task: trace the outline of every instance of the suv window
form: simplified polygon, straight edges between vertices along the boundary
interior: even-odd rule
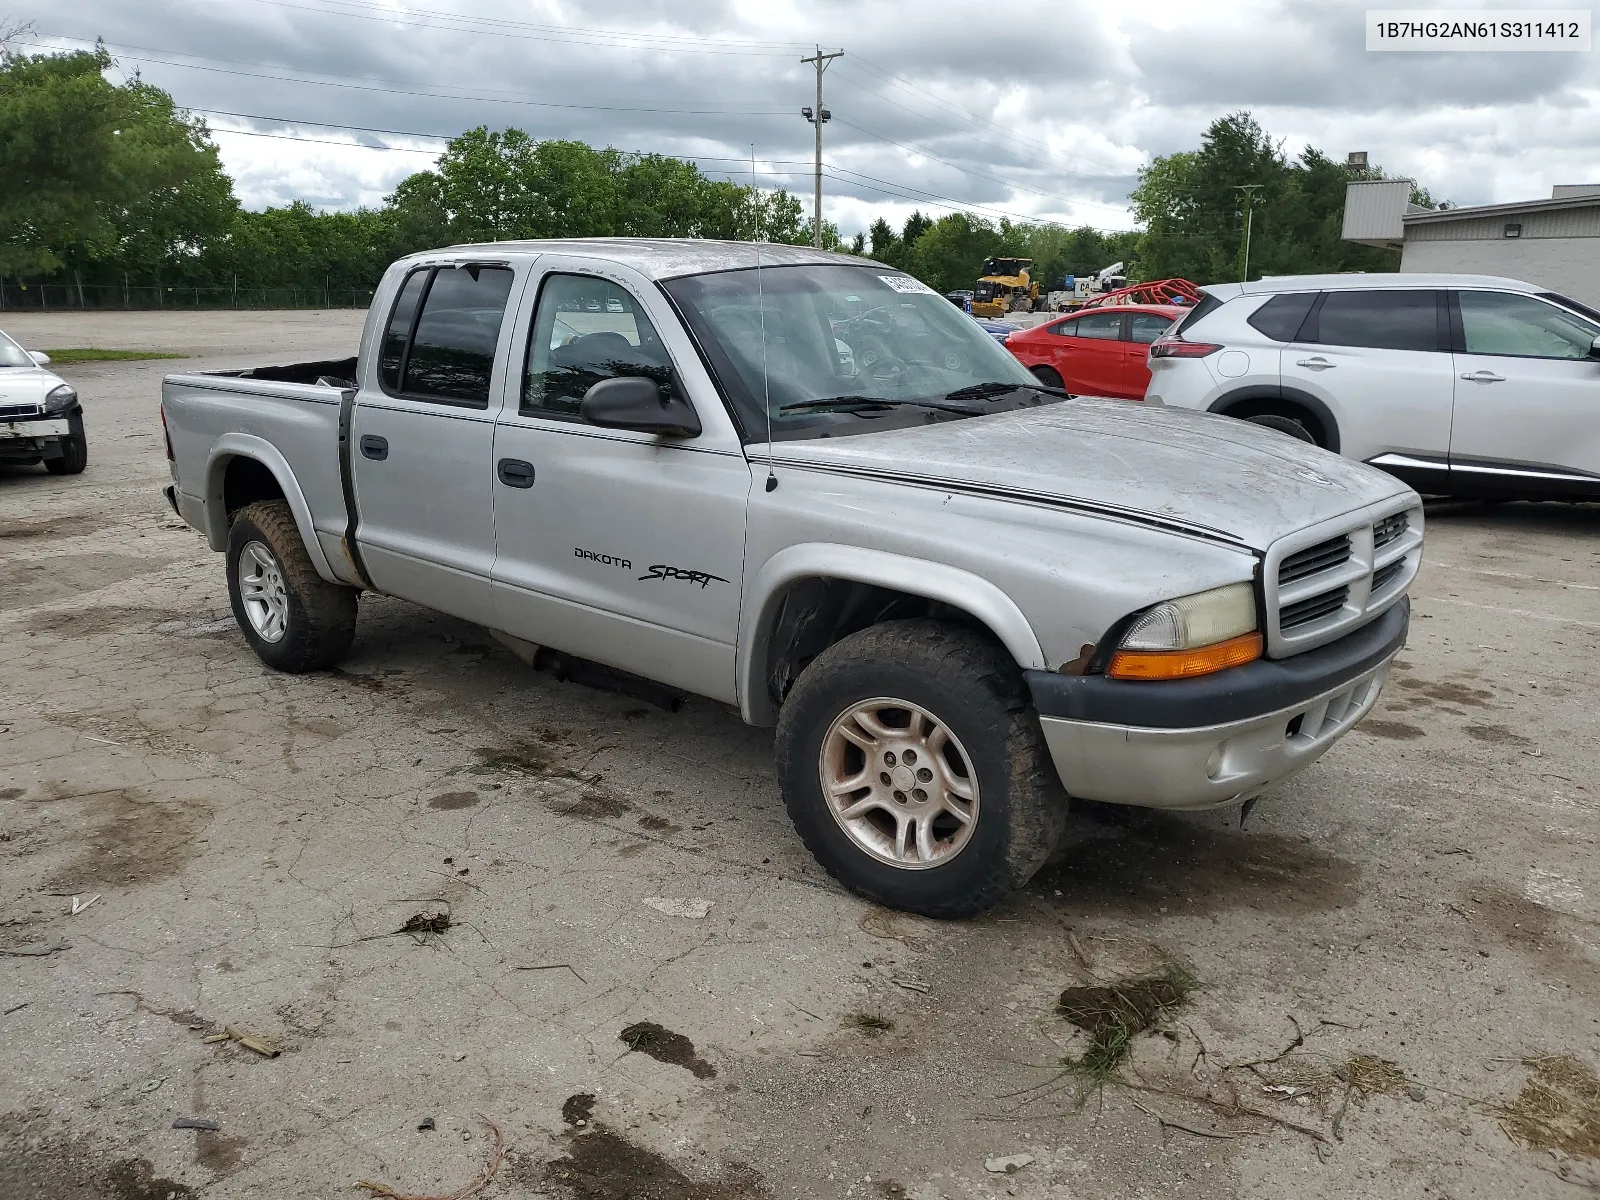
[[[1267,337],[1280,342],[1291,342],[1295,339],[1317,296],[1315,292],[1273,295],[1247,318],[1247,323]]]
[[[1088,314],[1076,318],[1070,323],[1077,336],[1105,340],[1117,340],[1121,339],[1122,321],[1122,314],[1113,312]]]
[[[665,385],[671,381],[671,359],[653,327],[634,297],[620,286],[595,276],[549,275],[542,286],[526,359],[520,406],[524,415],[576,417],[585,391],[603,379],[619,376],[645,376]]]
[[[1600,327],[1572,313],[1526,295],[1494,292],[1462,291],[1458,293],[1465,353],[1474,354],[1563,359],[1586,359]]]
[[[1311,323],[1313,327],[1304,340],[1321,344],[1412,351],[1436,351],[1442,349],[1439,328],[1437,293],[1431,290],[1384,290],[1328,291]]]
[[[1131,339],[1134,343],[1147,344],[1152,343],[1170,328],[1173,323],[1173,319],[1159,313],[1132,313],[1131,318]]]
[[[495,351],[514,274],[504,267],[444,266],[415,271],[405,280],[392,312],[380,354],[380,382],[385,391],[411,398],[482,408],[488,407]]]

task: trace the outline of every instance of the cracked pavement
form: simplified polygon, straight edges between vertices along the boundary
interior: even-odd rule
[[[0,957],[0,1196],[38,1198],[334,1197],[365,1180],[424,1195],[457,1193],[491,1160],[496,1126],[506,1153],[483,1197],[1262,1197],[1565,1197],[1600,1188],[1600,1168],[1577,1152],[1511,1140],[1504,1115],[1530,1079],[1523,1060],[1568,1053],[1589,1072],[1600,1066],[1599,740],[1600,511],[1591,506],[1434,505],[1411,638],[1376,712],[1317,765],[1265,798],[1241,831],[1238,812],[1177,816],[1083,808],[1060,855],[1024,893],[981,920],[945,925],[885,912],[843,893],[806,855],[782,813],[769,735],[708,700],[675,714],[529,670],[480,629],[390,598],[364,596],[354,653],[339,671],[298,677],[271,674],[249,652],[228,614],[222,560],[166,509],[158,400],[162,373],[348,354],[363,314],[346,312],[3,314],[4,328],[28,346],[158,347],[193,358],[61,367],[85,399],[91,464],[77,479],[0,469],[0,949],[70,940],[58,953]],[[1134,1045],[1120,1084],[1077,1090],[1059,1064],[1088,1043],[1055,1009],[1063,987],[1111,981],[1175,960],[1203,986]],[[1404,1084],[1367,1092],[1349,1082],[1358,1055],[1390,1062]],[[282,1051],[271,1059],[209,1033],[233,1025]],[[445,932],[396,933],[412,915],[441,913]],[[214,1133],[171,1129],[178,1115],[217,1121]],[[1030,1160],[1010,1175],[984,1165],[1013,1154]]]

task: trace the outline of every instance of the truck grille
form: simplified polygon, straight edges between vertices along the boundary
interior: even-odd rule
[[[0,405],[0,420],[36,416],[39,412],[39,406],[35,404],[14,404],[12,405]]]
[[[1279,569],[1278,576],[1280,586],[1314,575],[1343,563],[1349,559],[1351,552],[1350,538],[1346,533],[1285,557]]]
[[[1348,585],[1285,606],[1280,610],[1279,627],[1285,632],[1310,624],[1341,610],[1349,596]]]
[[[1385,518],[1376,523],[1373,528],[1374,544],[1375,550],[1381,550],[1406,532],[1409,526],[1407,514],[1402,512]]]
[[[1420,507],[1395,507],[1404,501],[1392,500],[1355,514],[1288,536],[1268,549],[1262,577],[1267,609],[1266,641],[1269,655],[1281,658],[1326,644],[1361,626],[1398,600],[1420,565],[1423,519]]]

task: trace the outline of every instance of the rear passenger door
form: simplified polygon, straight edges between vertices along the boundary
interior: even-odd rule
[[[1120,397],[1125,395],[1125,369],[1124,318],[1122,313],[1091,311],[1058,323],[1057,330],[1066,340],[1061,343],[1057,361],[1066,389],[1072,393],[1091,396]]]
[[[691,692],[735,701],[735,665],[750,471],[735,429],[678,320],[653,283],[588,263],[545,255],[531,320],[524,318],[515,357],[521,368],[517,397],[504,408],[495,437],[496,485],[495,628]],[[585,392],[600,380],[618,375],[644,376],[681,391],[695,407],[704,429],[696,438],[668,437],[589,425],[578,411]]]
[[[1287,399],[1296,391],[1322,402],[1338,426],[1341,453],[1362,460],[1376,460],[1412,473],[1447,470],[1454,383],[1449,347],[1448,318],[1443,292],[1431,289],[1349,289],[1324,292],[1314,304],[1295,341],[1284,347],[1281,357],[1282,386]]]
[[[504,317],[517,277],[510,265],[448,264],[419,266],[404,279],[387,319],[374,367],[363,382],[352,416],[350,458],[359,521],[358,540],[369,578],[377,589],[471,621],[491,622],[490,573],[495,553],[493,495],[490,484],[495,418],[503,390],[510,329]]]
[[[1131,312],[1129,316],[1129,339],[1124,345],[1126,349],[1122,381],[1122,395],[1129,399],[1142,400],[1151,378],[1148,362],[1148,346],[1169,329],[1174,319],[1160,313],[1146,312]]]

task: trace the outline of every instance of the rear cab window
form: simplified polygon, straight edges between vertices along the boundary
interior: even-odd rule
[[[510,267],[472,264],[447,264],[415,269],[403,283],[392,310],[379,354],[379,381],[383,392],[400,398],[483,409],[488,407],[495,353],[514,276]]]

